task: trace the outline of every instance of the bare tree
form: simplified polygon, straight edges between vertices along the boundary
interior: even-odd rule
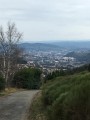
[[[12,23],[8,22],[7,26],[7,30],[6,32],[4,31],[2,25],[0,28],[0,71],[4,77],[6,82],[6,87],[7,87],[9,86],[11,77],[15,71],[17,66],[17,59],[20,54],[20,49],[19,49],[17,44],[22,37],[22,34],[18,32],[16,27],[14,23]]]

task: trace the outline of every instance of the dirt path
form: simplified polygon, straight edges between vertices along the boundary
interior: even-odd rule
[[[27,109],[30,107],[30,102],[31,104],[32,99],[38,91],[20,91],[22,92],[18,92],[8,95],[10,96],[0,98],[0,120],[25,120],[25,117]]]

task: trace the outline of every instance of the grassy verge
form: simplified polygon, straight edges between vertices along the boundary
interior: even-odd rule
[[[30,112],[28,119],[29,120],[90,120],[90,72],[83,72],[78,74],[65,76],[63,77],[59,77],[52,80],[47,83],[42,89],[42,93],[39,93],[34,99],[29,112]]]
[[[0,97],[8,95],[8,94],[16,92],[21,90],[23,89],[11,88],[6,88],[5,90],[0,92]]]
[[[41,97],[41,93],[39,92],[34,98],[30,107],[29,111],[28,120],[47,120],[45,116],[45,109],[42,104]]]
[[[66,76],[64,77],[60,77],[56,78],[45,85],[42,91],[42,100],[43,104],[46,108],[46,109],[48,120],[80,120],[90,120],[90,73],[88,72],[83,72],[78,74]]]

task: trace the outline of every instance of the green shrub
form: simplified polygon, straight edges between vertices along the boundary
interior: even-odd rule
[[[38,89],[40,87],[41,83],[40,79],[41,73],[42,72],[38,69],[32,68],[27,68],[23,69],[16,73],[14,77],[13,83],[16,87],[20,88],[33,89]]]
[[[71,120],[81,120],[79,119],[83,120],[87,120],[90,119],[90,81],[87,82],[87,80],[85,84],[83,81],[80,85],[78,85],[71,90],[69,94],[64,101],[64,105],[65,119],[69,118],[67,119]]]
[[[48,80],[53,80],[51,79],[55,78],[59,76],[63,76],[66,75],[66,71],[61,70],[57,70],[53,72],[48,74],[45,79]]]
[[[51,81],[43,87],[42,92],[42,100],[43,106],[45,106],[47,114],[48,120],[80,120],[90,120],[90,73],[84,73],[86,74],[79,73],[81,74],[76,74],[71,76],[67,76],[63,77],[55,78],[55,80]]]
[[[4,78],[0,75],[0,91],[5,89],[5,82]]]

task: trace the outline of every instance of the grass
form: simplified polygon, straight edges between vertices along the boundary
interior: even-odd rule
[[[52,80],[45,84],[43,88],[42,87],[42,92],[40,96],[36,97],[33,103],[32,102],[31,113],[32,113],[31,116],[34,116],[29,119],[30,120],[65,120],[90,120],[90,72],[85,72],[87,71],[76,74],[64,76],[65,77],[58,77]],[[44,116],[44,118],[41,118],[41,116]]]
[[[28,120],[46,120],[44,108],[42,104],[41,97],[41,93],[38,93],[34,98],[31,105],[30,106],[28,117]]]
[[[5,96],[12,93],[22,90],[24,89],[12,88],[11,86],[10,88],[6,88],[5,90],[0,92],[0,97]]]

